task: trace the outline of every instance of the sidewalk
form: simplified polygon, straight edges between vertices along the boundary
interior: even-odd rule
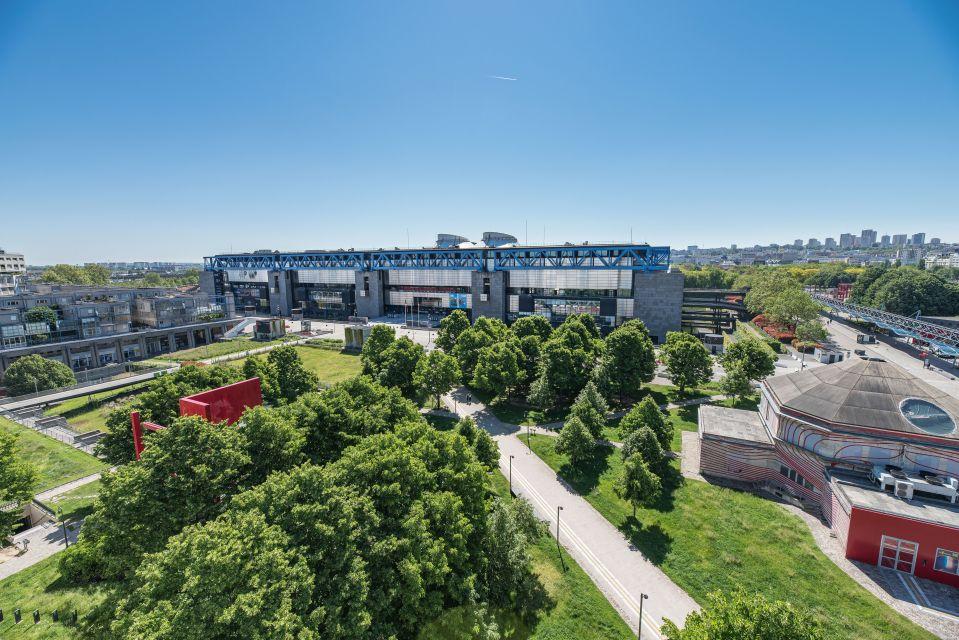
[[[661,638],[659,631],[664,616],[681,625],[689,613],[699,608],[694,600],[674,583],[657,567],[646,559],[623,535],[584,499],[563,482],[549,466],[529,451],[525,443],[518,436],[526,429],[500,421],[479,402],[467,403],[467,391],[459,388],[446,398],[456,400],[458,416],[470,416],[493,436],[500,448],[500,470],[508,478],[512,459],[512,485],[515,493],[529,500],[538,516],[548,522],[555,536],[557,507],[561,507],[560,542],[606,596],[631,628],[637,629],[640,593],[648,594],[643,611],[643,637],[653,639]]]

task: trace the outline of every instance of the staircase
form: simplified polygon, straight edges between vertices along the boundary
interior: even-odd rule
[[[241,334],[246,327],[250,326],[256,322],[256,318],[245,318],[231,329],[223,334],[223,339],[227,340],[235,338]]]

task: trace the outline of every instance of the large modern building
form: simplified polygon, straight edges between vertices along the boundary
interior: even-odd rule
[[[485,315],[509,322],[526,315],[542,315],[556,325],[570,314],[589,313],[605,332],[634,317],[643,320],[655,340],[663,341],[667,331],[680,331],[683,293],[683,275],[670,269],[670,248],[638,244],[569,244],[549,246],[522,246],[510,235],[488,232],[478,244],[450,234],[441,234],[436,247],[417,249],[334,250],[293,252],[259,251],[252,253],[219,255],[205,258],[205,270],[201,277],[201,290],[213,295],[233,294],[238,313],[288,315],[301,312],[308,318],[344,319],[354,315],[376,318],[388,315],[437,319],[455,309],[462,309],[474,318]]]
[[[25,274],[26,268],[24,256],[22,254],[6,252],[0,247],[0,296],[8,296],[17,292],[19,280]]]
[[[821,510],[849,558],[959,587],[959,432],[959,400],[919,379],[898,366],[879,359],[856,359],[769,379],[763,383],[759,413],[709,406],[700,409],[701,471],[704,475],[753,484],[811,509]]]
[[[0,299],[0,375],[20,356],[36,354],[62,362],[76,371],[83,371],[109,365],[124,363],[164,353],[211,343],[236,323],[232,296],[212,296],[204,293],[188,294],[161,288],[80,287],[42,285]],[[57,317],[52,322],[38,316],[37,308],[51,309]]]

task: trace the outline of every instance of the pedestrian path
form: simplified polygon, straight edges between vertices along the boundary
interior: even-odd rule
[[[643,637],[653,639],[662,638],[659,631],[664,616],[681,625],[689,613],[698,609],[696,602],[636,549],[625,536],[568,485],[544,462],[529,450],[524,440],[519,437],[525,429],[499,420],[474,398],[468,403],[468,391],[459,388],[446,398],[455,401],[456,412],[460,417],[470,416],[496,439],[500,453],[500,469],[504,475],[511,478],[513,491],[530,502],[538,516],[549,523],[551,530],[555,534],[559,517],[559,541],[587,573],[630,626],[636,630],[639,617],[641,593],[649,596],[643,605]]]

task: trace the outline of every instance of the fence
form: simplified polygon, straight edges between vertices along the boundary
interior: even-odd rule
[[[48,395],[63,393],[102,384],[108,380],[100,379],[86,381],[72,385],[16,396],[6,397],[0,398],[0,407],[6,404],[14,404],[25,400],[38,399]],[[167,371],[178,366],[172,363],[168,366],[162,367],[153,367],[140,370],[135,367],[130,367],[127,371],[125,366],[119,364],[119,371],[111,377],[128,373],[134,375],[155,374]]]

